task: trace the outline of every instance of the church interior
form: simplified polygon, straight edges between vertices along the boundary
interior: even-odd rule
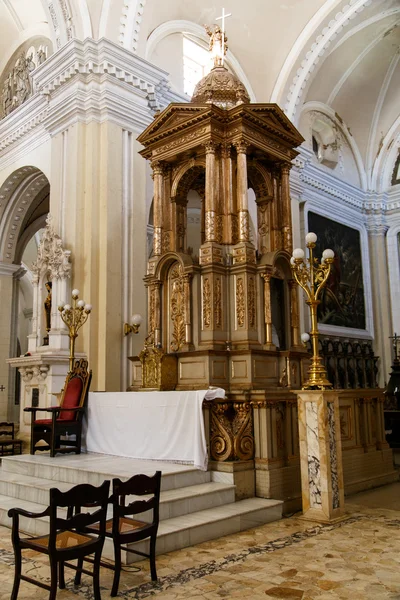
[[[118,564],[111,497],[103,518],[112,521],[113,534],[97,530],[106,564],[120,574],[118,597],[339,599],[400,599],[400,0],[0,0],[0,599],[107,597],[117,584],[105,566],[91,581],[78,558],[77,575],[63,574],[65,560],[58,545],[52,558],[52,512],[43,513],[55,501],[54,487],[63,494],[162,472],[155,512],[157,541],[130,540]],[[50,560],[59,560],[60,571],[52,571],[32,540],[48,539]],[[18,528],[31,538],[20,569]],[[151,559],[133,562],[130,552],[150,552]],[[77,533],[94,533],[67,514]]]

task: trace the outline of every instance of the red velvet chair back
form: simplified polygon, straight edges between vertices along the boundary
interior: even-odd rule
[[[86,359],[79,359],[75,364],[72,372],[68,373],[61,401],[61,408],[77,408],[83,406],[87,392],[88,387],[90,380],[91,372],[88,372],[87,367],[88,365]],[[72,411],[61,411],[59,417],[60,420],[71,421],[75,421],[78,414],[76,411],[70,410]]]
[[[82,394],[83,384],[82,379],[78,377],[73,377],[75,378],[70,379],[66,386],[62,403],[62,408],[76,408],[80,407]],[[61,411],[59,418],[63,420],[72,421],[76,420],[77,413],[74,411]]]

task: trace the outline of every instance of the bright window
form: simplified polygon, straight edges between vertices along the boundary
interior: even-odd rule
[[[183,63],[184,85],[184,91],[188,96],[192,96],[195,86],[210,70],[210,55],[208,51],[187,37],[183,37]]]

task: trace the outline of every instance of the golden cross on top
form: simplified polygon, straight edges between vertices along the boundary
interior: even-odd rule
[[[222,11],[222,15],[221,16],[216,18],[215,20],[220,20],[222,21],[221,25],[222,24],[221,30],[224,35],[225,31],[225,19],[233,15],[232,14],[232,13],[225,14],[225,9],[223,7]]]

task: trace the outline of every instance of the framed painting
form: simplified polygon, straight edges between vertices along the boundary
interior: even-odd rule
[[[316,256],[320,257],[324,249],[329,248],[335,251],[335,256],[331,274],[321,297],[321,303],[318,307],[318,322],[322,324],[365,330],[366,326],[366,318],[360,235],[360,231],[312,212],[308,212],[308,230],[316,233],[318,237],[316,248]]]

